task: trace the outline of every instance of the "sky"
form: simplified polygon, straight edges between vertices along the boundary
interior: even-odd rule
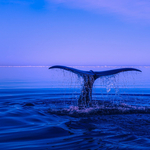
[[[75,65],[150,65],[150,1],[148,0],[0,0],[0,66],[39,66],[64,65],[68,66]]]

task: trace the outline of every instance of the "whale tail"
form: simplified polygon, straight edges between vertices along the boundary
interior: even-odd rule
[[[95,80],[103,76],[107,76],[117,74],[122,72],[131,71],[137,71],[141,72],[141,70],[133,68],[124,68],[116,69],[105,71],[100,71],[100,72],[89,70],[91,71],[84,71],[69,67],[57,65],[53,66],[48,68],[51,69],[52,69],[56,68],[61,69],[72,72],[82,77],[83,77],[84,81],[84,86],[83,84],[82,90],[80,96],[78,100],[78,106],[81,107],[89,107],[90,102],[92,99],[92,91],[93,85]]]
[[[133,68],[124,68],[116,69],[105,71],[98,71],[100,72],[89,70],[91,71],[84,71],[69,67],[65,66],[57,65],[53,66],[48,68],[51,69],[52,69],[56,68],[61,69],[72,72],[78,75],[83,77],[89,75],[94,76],[95,80],[99,78],[99,77],[113,75],[113,74],[117,74],[121,72],[130,71],[137,71],[141,72],[141,70]]]

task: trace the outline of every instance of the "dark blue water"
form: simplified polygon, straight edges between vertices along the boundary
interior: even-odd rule
[[[150,73],[150,67],[141,67],[142,73],[126,73],[101,79],[95,83],[93,91],[93,107],[85,109],[79,109],[77,105],[77,100],[79,96],[81,88],[82,80],[71,74],[65,74],[58,70],[50,72],[46,67],[11,68],[6,67],[1,69],[0,81],[0,149],[33,149],[37,150],[52,149],[71,149],[75,150],[82,149],[141,149],[150,149],[150,79],[148,73]],[[94,70],[102,70],[113,69],[112,67],[98,67]]]

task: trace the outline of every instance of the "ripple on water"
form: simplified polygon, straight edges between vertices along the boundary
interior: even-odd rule
[[[43,149],[71,149],[75,150],[82,149],[134,149],[149,149],[150,145],[150,108],[147,106],[142,106],[126,103],[114,103],[111,101],[105,100],[98,101],[100,102],[93,101],[94,104],[93,107],[83,109],[79,108],[76,104],[76,100],[68,98],[64,99],[58,99],[60,98],[53,99],[48,97],[47,93],[46,96],[37,94],[25,94],[20,97],[21,92],[19,95],[15,97],[5,97],[0,103],[0,148],[3,149],[25,149],[23,150],[30,149],[34,150]]]

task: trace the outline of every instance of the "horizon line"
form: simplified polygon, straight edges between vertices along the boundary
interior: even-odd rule
[[[133,67],[131,66],[142,67],[146,67],[147,68],[148,67],[149,69],[150,65],[69,65],[69,67],[124,67],[128,66]],[[44,67],[42,68],[46,67],[50,67],[54,65],[52,65],[46,66],[48,65],[44,66],[45,65],[39,66],[40,65],[36,66],[36,65],[31,66],[33,65],[21,66],[16,65],[18,66],[14,65],[10,66],[12,65],[7,65],[5,66],[0,66],[1,68],[8,67],[8,68],[11,67],[17,68],[21,67],[19,68],[23,67],[21,68],[27,67],[25,68],[34,67],[32,68],[37,67],[42,67],[40,68]]]

